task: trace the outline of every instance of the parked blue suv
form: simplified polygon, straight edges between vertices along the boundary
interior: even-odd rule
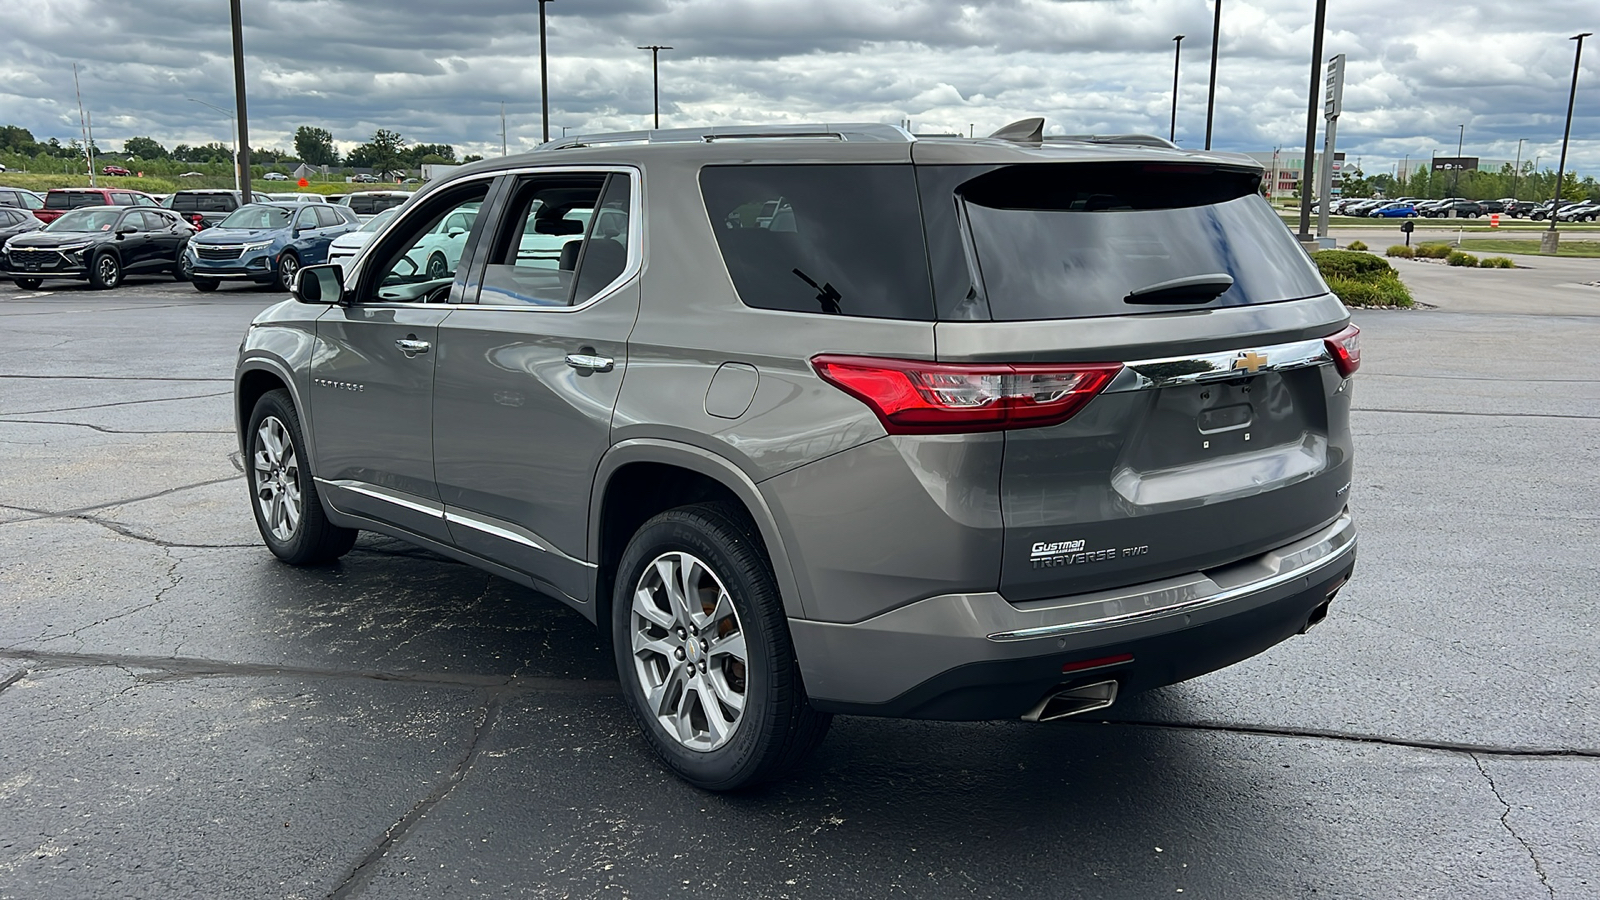
[[[360,227],[359,219],[350,211],[330,204],[254,203],[239,208],[216,226],[206,230],[192,239],[183,259],[184,268],[196,290],[204,292],[214,291],[223,279],[245,279],[258,284],[274,284],[287,290],[301,266],[326,263],[331,241]]]

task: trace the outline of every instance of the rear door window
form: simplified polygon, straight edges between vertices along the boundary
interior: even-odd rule
[[[1180,309],[1252,305],[1312,297],[1328,292],[1325,283],[1280,219],[1257,193],[1258,172],[1212,166],[1130,163],[1060,164],[974,168],[954,190],[956,214],[964,220],[972,264],[991,319],[1030,320],[1124,315]],[[927,179],[928,183],[950,180],[948,171]],[[1219,293],[1214,286],[1227,281],[1232,285]],[[1164,294],[1152,289],[1172,284]],[[942,198],[924,197],[929,206]],[[1165,297],[1174,302],[1148,302]]]
[[[343,218],[331,209],[321,206],[316,206],[315,211],[320,227],[342,227],[346,224]]]
[[[746,306],[796,312],[895,319],[933,320],[934,314],[915,176],[911,165],[741,165],[705,167],[700,176],[703,197],[722,256],[740,299]]]

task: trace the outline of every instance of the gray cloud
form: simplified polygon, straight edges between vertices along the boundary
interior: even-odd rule
[[[661,42],[677,48],[662,55],[664,124],[685,125],[754,121],[912,121],[918,129],[986,131],[1024,115],[1043,114],[1057,131],[1167,131],[1173,33],[1186,33],[1178,138],[1187,147],[1202,142],[1211,14],[1207,0],[894,0],[559,0],[550,9],[552,123],[579,131],[642,127],[651,111],[649,56],[634,45]],[[505,104],[512,149],[531,147],[538,140],[537,12],[533,0],[393,0],[381,5],[350,0],[244,0],[252,144],[286,146],[298,124],[327,126],[344,145],[364,140],[379,126],[397,129],[414,141],[452,143],[465,151],[498,152],[500,103]],[[1522,137],[1525,156],[1551,161],[1558,152],[1573,54],[1569,34],[1600,25],[1593,0],[1459,0],[1449,5],[1343,0],[1330,11],[1326,50],[1350,58],[1340,145],[1374,171],[1402,157],[1453,151],[1458,125],[1467,125],[1467,153],[1509,158]],[[78,132],[70,65],[76,60],[101,146],[146,133],[169,144],[228,139],[226,118],[185,98],[230,106],[232,79],[226,4],[185,0],[31,0],[0,5],[0,118],[64,140]],[[1303,142],[1311,31],[1309,3],[1299,0],[1225,0],[1216,143],[1224,149],[1296,148]],[[1572,163],[1590,172],[1600,168],[1600,45],[1586,62],[1573,131]]]

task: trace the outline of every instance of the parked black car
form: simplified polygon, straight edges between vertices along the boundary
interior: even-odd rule
[[[40,230],[45,226],[27,210],[14,208],[0,207],[0,245],[4,244],[6,240],[14,236]]]
[[[1432,218],[1450,218],[1453,211],[1456,218],[1476,218],[1483,214],[1483,209],[1477,201],[1455,198],[1434,204],[1422,215]]]
[[[1529,217],[1540,206],[1533,201],[1519,200],[1508,200],[1503,202],[1505,214],[1514,218],[1522,218]]]
[[[184,189],[173,194],[169,202],[163,204],[200,229],[214,227],[243,204],[241,192],[227,189]]]
[[[45,278],[69,278],[89,281],[98,290],[118,286],[126,274],[169,273],[182,280],[181,254],[196,229],[173,212],[164,209],[103,206],[72,210],[61,215],[42,230],[8,239],[0,253],[0,276],[11,278],[19,287],[32,290],[40,286]]]
[[[1498,200],[1483,200],[1481,201],[1476,201],[1481,215],[1505,214],[1505,202]]]

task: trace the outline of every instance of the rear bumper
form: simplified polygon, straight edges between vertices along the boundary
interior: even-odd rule
[[[1122,696],[1192,678],[1248,658],[1303,630],[1352,573],[1357,548],[1355,526],[1348,512],[1314,534],[1244,562],[1203,573],[1087,595],[1014,604],[995,593],[941,595],[853,624],[789,621],[811,702],[821,710],[852,714],[964,720],[1022,717],[1055,688],[1114,678]],[[1082,663],[1114,658],[1121,661],[1077,669]]]

